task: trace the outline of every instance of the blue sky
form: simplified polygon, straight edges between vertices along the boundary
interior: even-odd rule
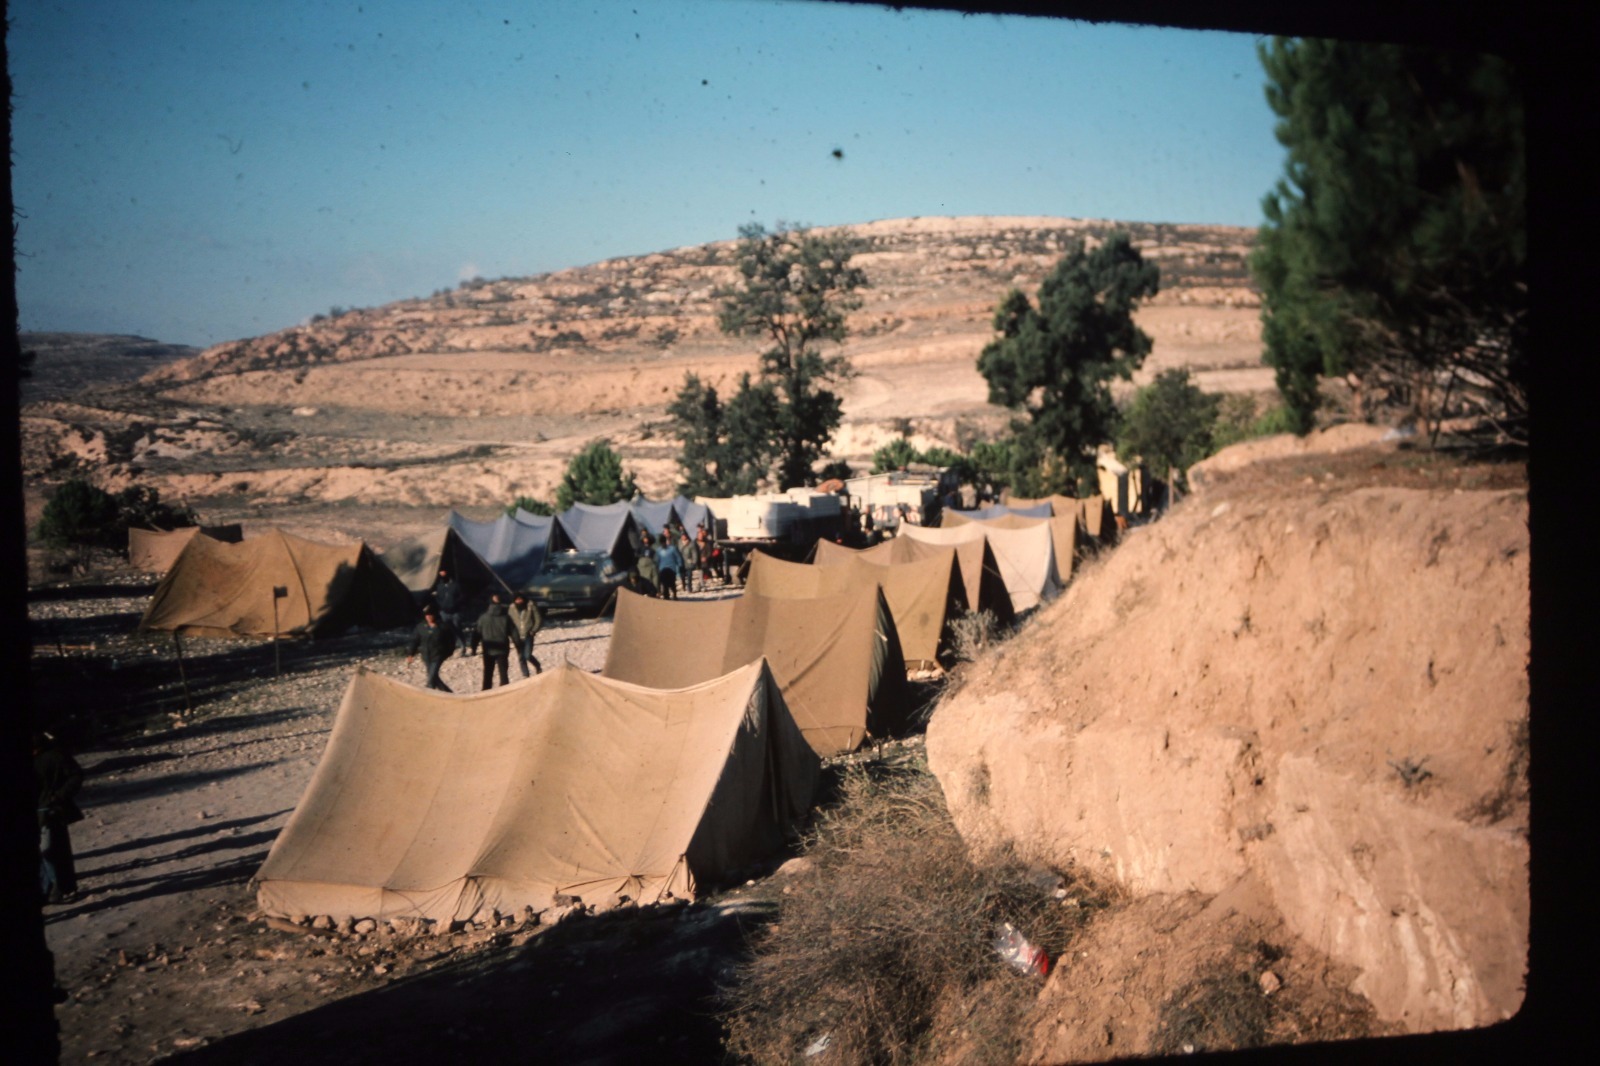
[[[17,281],[23,329],[132,333],[198,346],[285,328],[333,306],[371,306],[451,287],[467,277],[518,276],[733,237],[744,221],[840,224],[925,215],[1040,215],[1253,225],[1283,165],[1252,36],[770,0],[542,0],[538,4],[407,0],[11,0],[8,45],[15,92],[13,184],[20,218]]]

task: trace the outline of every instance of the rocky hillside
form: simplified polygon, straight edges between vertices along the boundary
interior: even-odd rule
[[[468,282],[459,288],[380,307],[345,311],[262,337],[234,341],[150,369],[137,383],[42,392],[23,412],[25,459],[37,509],[40,487],[84,467],[110,489],[140,481],[201,508],[213,520],[288,519],[384,542],[432,527],[444,507],[466,508],[481,518],[520,495],[550,498],[569,457],[594,438],[610,438],[649,495],[669,494],[676,487],[676,442],[666,434],[664,409],[689,371],[722,386],[754,366],[759,343],[722,336],[716,327],[717,289],[733,281],[736,241],[616,259],[535,277]],[[1031,294],[1071,240],[1128,228],[1145,255],[1162,266],[1162,291],[1137,316],[1156,344],[1141,378],[1170,366],[1186,366],[1212,391],[1271,390],[1271,372],[1260,364],[1259,303],[1246,266],[1253,230],[1199,225],[1131,224],[1049,218],[923,218],[851,226],[866,246],[858,260],[871,281],[844,348],[858,374],[841,389],[845,417],[832,447],[834,457],[867,466],[874,449],[904,432],[919,446],[963,447],[1004,427],[1008,413],[991,405],[975,359],[990,337],[993,308],[1013,285]],[[323,514],[353,504],[401,508],[370,527],[371,513]]]
[[[269,371],[299,372],[328,365],[418,355],[516,354],[539,357],[519,363],[530,377],[596,365],[682,363],[748,354],[749,342],[725,337],[716,328],[717,291],[733,282],[736,241],[610,260],[535,277],[469,281],[456,290],[370,309],[336,310],[302,326],[214,346],[198,357],[150,374],[151,385],[172,386],[223,376]],[[984,336],[997,299],[1011,286],[1032,290],[1075,237],[1095,241],[1114,229],[1128,229],[1143,254],[1161,266],[1163,293],[1151,306],[1245,308],[1257,306],[1246,262],[1254,231],[1233,227],[1103,222],[1044,218],[898,219],[851,227],[865,247],[855,261],[872,280],[865,306],[850,322],[855,348],[876,351],[887,337]],[[1253,330],[1191,327],[1176,332],[1204,344],[1254,340]]]
[[[1098,1002],[1115,1018],[1115,994],[1137,1002],[1147,980],[1166,994],[1205,975],[1179,969],[1151,978],[1149,952],[1198,965],[1224,917],[1273,948],[1269,996],[1297,957],[1327,956],[1339,970],[1319,980],[1366,998],[1383,1021],[1405,1032],[1476,1026],[1510,1017],[1522,1003],[1528,929],[1527,767],[1529,560],[1525,475],[1520,468],[1472,464],[1333,436],[1335,448],[1231,468],[1156,524],[1134,530],[1109,558],[1087,567],[1063,597],[940,707],[928,729],[928,755],[963,834],[984,848],[1008,844],[1048,862],[1077,865],[1122,883],[1153,916],[1141,939],[1122,929],[1124,960],[1063,967],[1042,996],[1034,1059],[1059,1062],[1149,1050],[1154,1035],[1132,1015],[1092,1034],[1050,1024]]]

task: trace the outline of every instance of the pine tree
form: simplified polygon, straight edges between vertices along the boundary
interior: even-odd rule
[[[1451,396],[1468,399],[1518,433],[1525,419],[1526,329],[1525,164],[1522,103],[1513,69],[1499,57],[1384,45],[1279,38],[1260,48],[1268,102],[1279,118],[1277,137],[1288,151],[1285,176],[1263,202],[1265,218],[1252,266],[1263,292],[1263,333],[1270,365],[1299,432],[1312,428],[1319,376],[1348,376],[1362,400],[1387,403],[1435,420]]]
[[[814,464],[822,458],[841,417],[841,401],[827,386],[847,379],[853,373],[843,354],[823,355],[824,346],[841,344],[847,334],[846,315],[861,305],[854,293],[869,283],[864,272],[848,263],[860,245],[848,232],[823,235],[781,224],[772,232],[754,222],[741,227],[737,257],[738,283],[720,292],[719,328],[731,335],[767,338],[771,345],[761,354],[757,384],[751,389],[770,388],[775,407],[759,395],[746,396],[747,415],[773,413],[773,472],[781,489],[815,482]]]
[[[567,511],[576,503],[603,505],[633,498],[638,490],[633,474],[624,470],[621,458],[611,447],[609,440],[600,439],[589,442],[584,449],[570,459],[556,494],[556,507],[561,511]]]
[[[982,350],[977,367],[989,383],[989,400],[1026,413],[1027,421],[1014,420],[1012,487],[1031,494],[1073,491],[1076,479],[1093,479],[1096,447],[1113,439],[1119,417],[1109,389],[1112,379],[1129,379],[1151,349],[1151,340],[1131,320],[1139,300],[1157,294],[1160,272],[1133,248],[1126,233],[1116,232],[1091,252],[1078,239],[1039,287],[1037,309],[1021,291],[1011,290],[996,309],[993,328],[1001,335]]]

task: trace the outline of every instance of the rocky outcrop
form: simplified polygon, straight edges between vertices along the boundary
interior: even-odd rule
[[[1158,523],[1134,531],[1111,557],[1084,570],[1067,594],[939,708],[928,729],[928,754],[961,831],[980,848],[1008,844],[1042,860],[1075,864],[1114,878],[1138,894],[1221,893],[1251,878],[1292,935],[1358,973],[1350,987],[1371,1001],[1380,1019],[1412,1031],[1481,1025],[1511,1016],[1521,1004],[1528,922],[1526,758],[1528,621],[1528,537],[1526,491],[1445,492],[1375,486],[1339,493],[1297,484],[1251,488],[1245,480],[1224,496],[1193,497]]]

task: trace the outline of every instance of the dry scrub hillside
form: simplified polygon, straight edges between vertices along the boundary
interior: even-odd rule
[[[1294,979],[1369,1000],[1380,1022],[1406,1032],[1477,1026],[1512,1016],[1522,1003],[1528,932],[1527,768],[1529,552],[1525,474],[1520,464],[1467,463],[1384,444],[1352,449],[1335,434],[1337,453],[1308,450],[1219,473],[1159,522],[1133,531],[1114,554],[1084,570],[1065,595],[1002,652],[977,666],[929,724],[927,754],[963,835],[982,849],[1008,843],[1030,857],[1115,879],[1142,901],[1053,976],[1040,1002],[1032,1053],[1041,1062],[1141,1053],[1159,1045],[1157,1009],[1167,997],[1202,986],[1230,944],[1262,943],[1288,961],[1232,964],[1261,976],[1261,996]],[[1321,970],[1295,971],[1295,959],[1329,958]],[[1104,1017],[1106,1025],[1073,1026],[1082,1017]]]
[[[26,467],[34,482],[56,480],[84,461],[109,488],[139,480],[205,508],[218,519],[251,518],[253,507],[310,512],[346,502],[426,510],[433,522],[442,507],[478,508],[480,517],[518,495],[549,497],[569,456],[591,438],[610,436],[650,495],[666,494],[674,486],[676,443],[664,434],[664,407],[690,371],[722,386],[754,365],[759,342],[725,337],[716,329],[716,290],[734,279],[735,241],[612,260],[533,277],[468,282],[458,289],[374,308],[352,310],[268,335],[229,342],[153,369],[139,385],[35,394],[24,411]],[[844,388],[845,416],[833,452],[862,464],[887,440],[907,430],[918,445],[960,446],[1005,424],[975,366],[997,303],[1013,285],[1031,294],[1074,236],[1094,239],[1121,226],[1162,270],[1162,291],[1138,316],[1156,342],[1142,379],[1170,365],[1193,367],[1202,385],[1220,391],[1268,391],[1272,374],[1260,365],[1259,308],[1246,263],[1254,232],[1244,228],[1035,218],[927,218],[883,221],[851,227],[866,243],[858,261],[871,279],[844,350],[860,373]]]

